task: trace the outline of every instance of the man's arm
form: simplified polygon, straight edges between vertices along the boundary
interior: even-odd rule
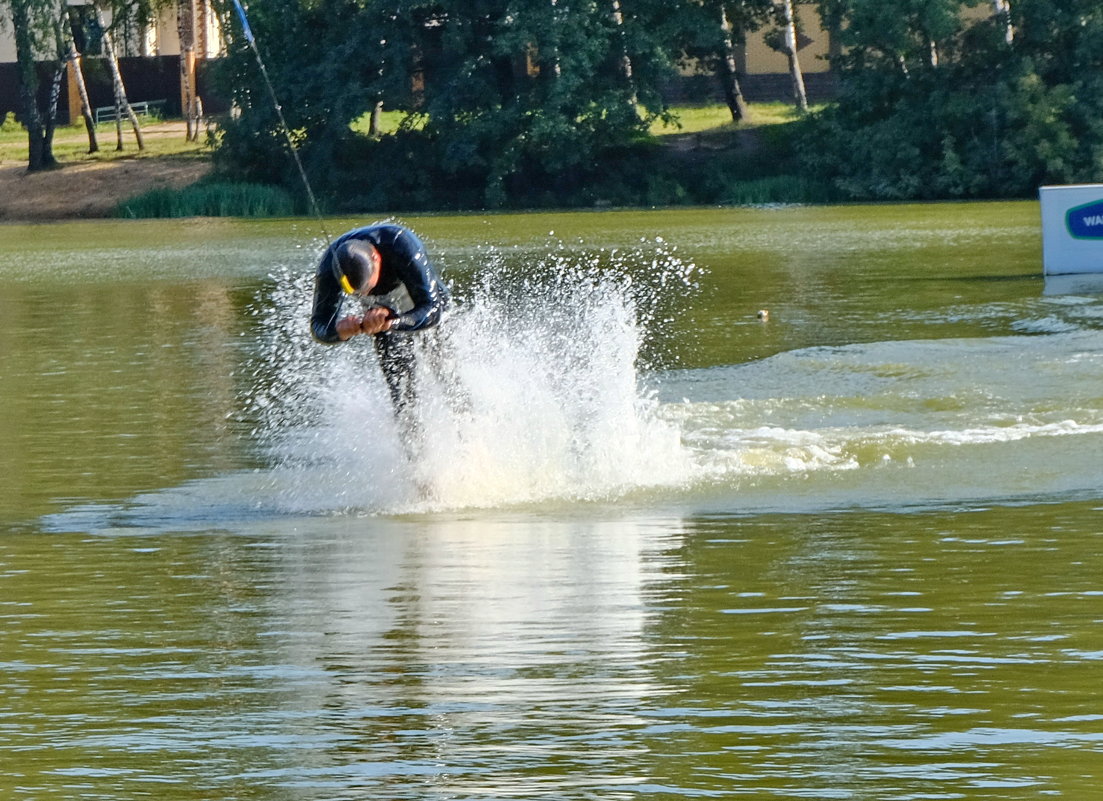
[[[331,260],[335,257],[331,247],[323,256],[316,273],[312,312],[310,322],[312,335],[319,342],[331,344],[346,340],[360,331],[361,317],[340,317],[343,304],[343,294],[331,267]]]
[[[422,243],[412,233],[404,232],[392,245],[395,268],[399,278],[406,287],[414,306],[409,311],[392,318],[390,331],[414,331],[434,326],[438,323],[448,303],[448,291],[432,266]]]
[[[341,304],[340,291],[335,279],[325,280],[325,275],[319,270],[315,277],[315,285],[313,301],[313,306],[310,322],[312,335],[319,342],[330,344],[340,341],[337,329],[337,325]]]
[[[335,257],[331,247],[323,257],[316,273],[312,315],[310,320],[312,336],[321,343],[332,344],[344,341],[358,334],[376,334],[390,329],[394,320],[393,313],[387,309],[372,309],[362,315],[351,315],[341,316],[345,295],[339,285],[332,269],[330,260]]]

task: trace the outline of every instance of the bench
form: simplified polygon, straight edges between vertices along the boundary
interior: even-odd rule
[[[130,103],[130,106],[137,117],[149,116],[153,111],[158,111],[166,104],[167,100],[161,99],[162,100],[142,101]],[[97,125],[103,122],[112,122],[116,120],[116,107],[112,105],[111,106],[97,107],[94,111],[94,118]]]

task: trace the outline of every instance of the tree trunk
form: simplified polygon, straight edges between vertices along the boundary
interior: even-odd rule
[[[380,134],[381,115],[383,107],[383,101],[379,100],[373,105],[370,118],[368,134],[373,137],[378,137]]]
[[[611,14],[613,22],[616,27],[620,52],[618,61],[621,74],[630,93],[630,102],[635,107],[637,100],[637,95],[632,62],[625,43],[624,20],[620,0],[611,0]]]
[[[122,125],[122,115],[126,115],[133,129],[139,151],[144,149],[144,141],[138,119],[127,99],[125,89],[119,68],[111,34],[107,27],[103,22],[102,10],[96,5],[97,20],[102,33],[104,56],[112,76],[116,116],[117,151],[123,150]]]
[[[59,48],[56,54],[53,74],[51,80],[48,104],[44,118],[44,146],[49,152],[49,158],[53,161],[52,148],[52,142],[57,122],[57,110],[61,94],[61,86],[65,74],[66,56],[64,50]]]
[[[195,111],[195,102],[194,85],[192,78],[194,59],[194,53],[191,47],[182,48],[179,58],[180,70],[181,112],[186,124],[185,140],[191,142],[197,140],[198,134]]]
[[[558,31],[564,27],[563,12],[559,9],[557,0],[549,0],[551,9],[551,16],[554,28],[557,32],[554,38],[552,46],[539,50],[539,81],[546,86],[546,92],[550,95],[562,72],[558,45],[559,39]]]
[[[796,22],[792,0],[783,0],[776,6],[781,19],[783,30],[783,51],[787,58],[793,93],[794,103],[801,112],[806,112],[808,108],[807,94],[797,52],[798,48]]]
[[[1010,0],[993,0],[995,12],[997,19],[1003,27],[1005,40],[1008,45],[1014,44],[1014,30],[1011,20],[1011,15]]]
[[[195,73],[197,12],[194,0],[178,0],[177,9],[178,32],[180,43],[180,69],[181,111],[186,123],[186,141],[198,141],[199,133],[199,124],[198,105],[194,77]]]
[[[199,138],[201,121],[203,116],[201,99],[198,94],[198,89],[195,66],[200,54],[199,13],[196,0],[188,0],[188,9],[191,28],[191,40],[192,62],[190,70],[191,84],[191,104],[190,111],[193,133],[191,141],[197,142]]]
[[[720,55],[720,77],[725,98],[734,122],[749,121],[750,116],[746,101],[742,93],[738,78],[738,69],[733,28],[724,8],[721,7],[721,28],[723,35],[722,51]]]
[[[52,128],[47,129],[44,125],[37,98],[39,86],[35,57],[32,11],[27,0],[10,0],[11,21],[15,43],[20,84],[19,92],[23,108],[23,121],[28,133],[28,171],[41,170],[57,166],[52,151]]]
[[[99,151],[94,119],[87,90],[82,71],[80,54],[76,49],[73,40],[69,39],[68,61],[81,101],[81,111],[89,141],[88,153],[94,153]]]
[[[67,11],[68,5],[64,2],[60,2],[58,10],[58,16],[55,20],[54,30],[59,59],[66,61],[81,101],[81,111],[89,141],[88,153],[98,152],[98,146],[93,115],[82,70],[80,53],[76,49],[72,34]]]

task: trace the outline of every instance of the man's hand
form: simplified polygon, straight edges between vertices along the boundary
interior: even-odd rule
[[[364,315],[360,323],[360,333],[371,335],[381,333],[390,329],[392,324],[393,313],[390,309],[383,307],[375,307],[368,310]]]
[[[338,321],[336,325],[336,331],[339,338],[343,341],[348,339],[357,334],[361,333],[362,318],[358,316],[348,316]]]

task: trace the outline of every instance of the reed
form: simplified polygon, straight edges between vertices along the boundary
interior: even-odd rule
[[[157,188],[120,203],[115,209],[115,216],[125,218],[173,218],[198,216],[219,217],[242,217],[253,218],[291,216],[296,212],[295,203],[289,192],[278,187],[257,184],[230,182],[197,183],[184,189]]]
[[[831,202],[838,199],[827,184],[795,175],[778,175],[744,180],[734,181],[728,185],[722,202],[726,205],[749,206],[781,204],[819,204]]]

